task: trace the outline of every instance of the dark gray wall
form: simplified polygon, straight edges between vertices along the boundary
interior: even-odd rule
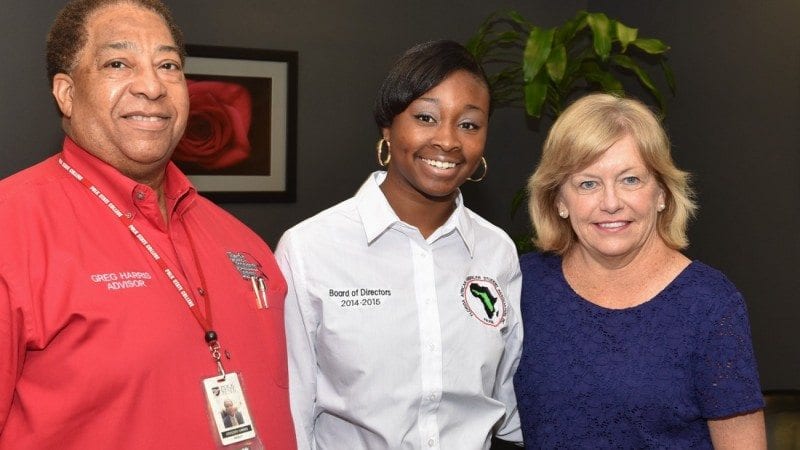
[[[800,388],[800,271],[796,265],[800,252],[800,52],[800,3],[796,0],[773,0],[762,2],[731,0],[642,2],[609,0],[589,0],[589,9],[606,11],[610,15],[639,27],[642,33],[660,37],[671,45],[670,60],[677,79],[678,93],[672,100],[666,122],[673,142],[674,154],[679,164],[694,174],[700,205],[699,215],[690,228],[690,255],[722,270],[733,280],[747,300],[763,386],[767,388]]]
[[[800,126],[800,30],[791,22],[800,16],[800,3],[794,0],[753,3],[725,0],[660,2],[567,0],[561,1],[534,0],[438,2],[345,0],[341,1],[167,0],[184,30],[188,43],[293,50],[299,51],[298,202],[290,204],[223,204],[274,245],[282,232],[292,224],[350,196],[375,166],[373,149],[377,134],[371,115],[374,92],[393,58],[413,43],[442,37],[465,41],[492,10],[514,8],[539,25],[555,26],[581,9],[602,10],[672,44],[671,61],[680,85],[667,120],[679,165],[695,174],[702,209],[690,232],[692,244],[689,254],[725,271],[747,296],[764,388],[800,388],[800,354],[795,343],[800,341],[800,306],[796,301],[800,277],[793,263],[800,254],[800,240],[794,232],[800,225]],[[4,177],[57,151],[62,137],[44,73],[44,36],[62,1],[15,2],[3,0],[0,27],[7,37],[0,41],[0,140],[0,177]],[[538,159],[543,133],[530,129],[520,110],[498,110],[493,116],[487,153],[491,173],[485,182],[464,187],[469,206],[513,233],[528,226],[523,213],[511,222],[508,203]]]
[[[378,136],[371,113],[376,89],[393,59],[412,44],[442,37],[464,42],[494,9],[516,9],[546,26],[556,25],[587,4],[584,0],[571,0],[558,2],[519,0],[490,3],[479,0],[448,2],[346,0],[334,2],[303,0],[288,2],[244,0],[167,0],[189,43],[196,44],[296,50],[299,54],[298,196],[295,204],[230,204],[224,205],[274,245],[284,230],[300,220],[353,194],[371,170],[376,169],[374,146]],[[15,2],[0,0],[4,10],[0,22],[8,37],[1,41],[0,90],[0,138],[15,145],[1,150],[0,178],[56,152],[62,137],[44,73],[44,38],[50,23],[63,1]],[[524,117],[517,111],[499,111],[493,119],[487,151],[491,174],[484,183],[466,188],[471,204],[481,205],[481,212],[507,228],[511,223],[508,212],[510,200],[536,161],[536,149],[541,138],[527,130]],[[526,225],[524,214],[518,215],[516,227],[522,230]]]

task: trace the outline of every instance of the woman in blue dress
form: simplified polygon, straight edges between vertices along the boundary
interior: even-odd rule
[[[720,272],[679,252],[688,245],[685,228],[695,209],[687,173],[678,169],[671,160],[669,140],[655,115],[640,102],[605,94],[591,94],[573,103],[555,122],[546,141],[539,165],[529,181],[530,213],[537,235],[534,242],[543,253],[530,253],[521,258],[523,281],[521,310],[525,332],[522,358],[514,381],[526,447],[532,448],[766,448],[762,400],[745,303],[733,284]]]

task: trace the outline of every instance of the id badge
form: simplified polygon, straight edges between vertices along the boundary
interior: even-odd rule
[[[252,419],[249,412],[242,387],[237,373],[226,373],[224,377],[216,376],[204,379],[203,384],[212,424],[212,431],[217,437],[222,448],[226,450],[238,449],[245,450],[262,450],[263,446],[257,436]]]

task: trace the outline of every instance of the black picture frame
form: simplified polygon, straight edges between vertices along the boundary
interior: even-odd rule
[[[184,172],[203,195],[216,202],[296,202],[298,53],[293,51],[199,45],[186,45],[187,57],[184,69],[191,99],[189,123],[183,139],[173,155],[173,160]]]

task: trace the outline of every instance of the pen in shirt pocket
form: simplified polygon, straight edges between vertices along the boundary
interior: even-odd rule
[[[249,281],[252,287],[257,309],[267,309],[269,306],[267,292],[267,288],[269,280],[267,276],[261,271],[261,264],[251,255],[245,252],[232,252],[228,251],[227,255],[237,270],[245,281]]]
[[[267,293],[267,289],[265,279],[268,279],[262,273],[258,276],[254,275],[250,275],[249,278],[251,282],[256,302],[257,309],[265,309],[269,307]]]

